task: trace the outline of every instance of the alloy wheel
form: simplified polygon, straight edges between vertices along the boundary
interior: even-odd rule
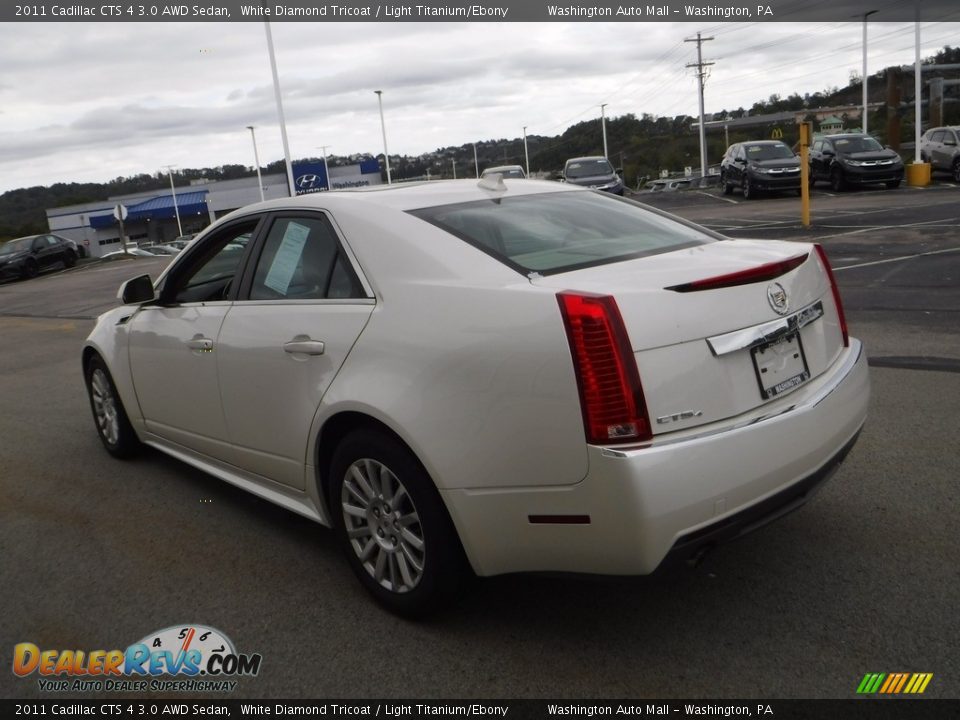
[[[341,492],[341,502],[344,524],[349,543],[366,572],[382,587],[391,592],[405,593],[415,588],[423,576],[426,552],[423,528],[416,508],[404,485],[390,469],[376,460],[365,458],[353,462],[347,469]]]
[[[110,382],[102,368],[97,368],[92,372],[90,390],[97,427],[101,435],[109,445],[116,445],[119,439],[120,425],[116,402]]]

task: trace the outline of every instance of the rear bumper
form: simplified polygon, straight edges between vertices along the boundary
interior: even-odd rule
[[[865,420],[870,388],[866,359],[859,341],[854,339],[828,371],[804,387],[765,408],[766,415],[752,415],[702,428],[699,434],[628,450],[589,446],[590,465],[586,479],[574,486],[500,488],[479,490],[448,490],[442,492],[473,568],[480,576],[523,571],[552,571],[632,575],[652,573],[666,558],[685,558],[712,544],[737,537],[802,505],[835,470],[852,446]]]

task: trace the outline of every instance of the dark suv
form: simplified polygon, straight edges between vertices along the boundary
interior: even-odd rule
[[[67,268],[75,266],[77,259],[77,252],[68,240],[58,236],[48,234],[23,237],[0,244],[0,278],[15,276],[26,278],[35,277],[38,273],[60,263]]]
[[[891,189],[900,186],[904,175],[904,165],[898,153],[883,146],[872,136],[860,132],[816,137],[809,151],[810,181],[811,188],[818,181],[828,181],[833,191],[841,191],[849,185],[860,185],[881,182]]]
[[[568,159],[561,176],[565,182],[611,193],[622,196],[625,188],[619,175],[622,171],[614,168],[606,158],[601,156],[591,156]]]
[[[740,187],[746,200],[754,197],[758,191],[791,191],[799,193],[801,186],[800,162],[791,149],[781,141],[751,141],[731,145],[727,150],[721,164],[721,184],[724,194],[730,195],[735,187]]]
[[[921,139],[921,156],[923,161],[931,164],[933,170],[937,170],[950,172],[954,181],[960,183],[960,126],[930,128]]]

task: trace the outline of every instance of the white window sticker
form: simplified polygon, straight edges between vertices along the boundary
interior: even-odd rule
[[[275,254],[270,268],[264,282],[266,286],[280,294],[286,295],[294,274],[299,264],[307,238],[310,232],[309,228],[295,222],[289,222],[280,245]]]

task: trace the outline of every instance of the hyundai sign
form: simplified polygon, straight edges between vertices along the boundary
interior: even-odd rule
[[[363,187],[381,184],[380,166],[376,158],[369,158],[358,164],[330,168],[330,182],[328,187],[326,169],[323,162],[305,162],[293,164],[295,191],[295,195],[300,195],[325,191],[329,189],[338,190]]]

